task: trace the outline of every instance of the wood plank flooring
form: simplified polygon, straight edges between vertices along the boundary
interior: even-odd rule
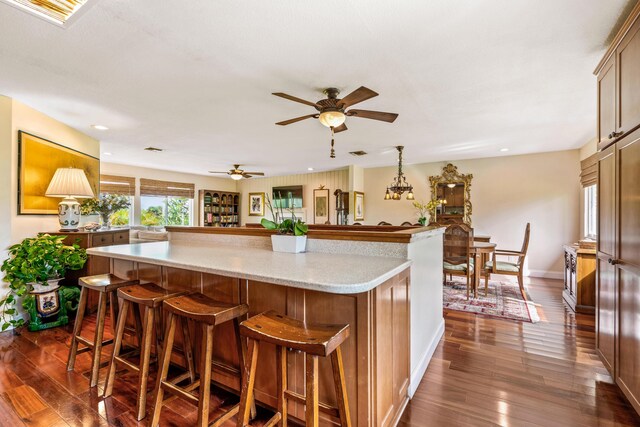
[[[640,419],[626,402],[595,354],[593,317],[573,314],[561,301],[561,282],[537,279],[529,285],[529,291],[538,308],[542,321],[536,324],[513,322],[451,311],[446,314],[446,331],[423,380],[400,422],[400,426],[640,426]],[[98,388],[89,389],[90,358],[88,353],[78,355],[75,372],[67,372],[65,367],[71,331],[70,326],[34,333],[25,330],[19,337],[9,333],[0,333],[0,426],[143,426],[147,423],[135,421],[135,375],[121,376],[117,381],[117,390],[111,398],[101,399],[103,377]],[[196,424],[196,407],[177,398],[163,409],[161,426],[186,426]],[[216,389],[211,404],[213,413],[237,402],[237,397]],[[90,337],[91,324],[85,334]],[[109,346],[104,353],[106,361]],[[268,413],[259,418],[268,419]]]
[[[535,324],[508,321],[453,311],[445,312],[445,334],[414,397],[401,418],[401,426],[640,426],[640,418],[626,401],[595,353],[594,316],[575,315],[563,302],[561,297],[562,283],[556,280],[530,279],[528,287],[532,300],[536,302],[541,321]]]

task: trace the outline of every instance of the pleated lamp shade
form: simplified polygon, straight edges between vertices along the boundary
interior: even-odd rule
[[[88,198],[94,197],[93,191],[83,170],[75,168],[58,168],[55,173],[46,191],[45,195],[51,197],[65,197]]]

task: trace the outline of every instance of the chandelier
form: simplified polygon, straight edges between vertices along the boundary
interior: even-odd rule
[[[399,151],[398,164],[398,175],[394,179],[391,185],[387,186],[386,192],[383,200],[400,200],[401,196],[404,192],[408,192],[406,199],[409,200],[414,200],[413,187],[407,182],[405,177],[402,171],[402,156],[403,146],[398,146],[395,148]]]

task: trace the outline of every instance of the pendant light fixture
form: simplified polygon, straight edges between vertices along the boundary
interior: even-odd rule
[[[413,187],[407,182],[402,170],[402,156],[403,146],[397,146],[396,148],[399,154],[398,159],[398,175],[395,177],[393,182],[387,187],[385,195],[383,200],[400,200],[403,193],[407,192],[406,200],[414,200]]]

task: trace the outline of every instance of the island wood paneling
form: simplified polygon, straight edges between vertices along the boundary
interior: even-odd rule
[[[410,351],[409,268],[370,291],[357,294],[332,294],[255,281],[250,281],[143,263],[111,259],[112,272],[121,277],[139,278],[143,282],[152,281],[166,288],[199,291],[226,302],[245,302],[250,306],[249,316],[268,310],[275,310],[306,323],[350,324],[350,336],[342,346],[348,395],[353,425],[387,426],[395,425],[408,401]],[[275,347],[267,343],[261,345],[254,395],[258,401],[272,408],[276,406]],[[234,344],[236,336],[231,324],[215,328],[214,360],[232,368],[239,368]],[[301,353],[289,351],[287,355],[289,369],[288,388],[303,395],[305,388],[305,359]],[[330,359],[320,359],[319,368],[320,381],[319,390],[320,402],[333,406],[336,401]],[[239,387],[238,379],[224,370],[214,370],[214,379],[226,388],[237,391]],[[304,406],[294,402],[289,402],[290,416],[304,420]],[[338,421],[321,414],[321,424],[329,426],[338,425]],[[190,325],[196,347],[200,345],[199,333]],[[179,364],[184,362],[179,355],[172,359]],[[175,341],[182,341],[179,335]]]

